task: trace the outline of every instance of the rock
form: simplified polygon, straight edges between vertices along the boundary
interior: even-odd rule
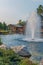
[[[5,44],[1,44],[3,45],[0,45],[1,50],[2,49],[6,49],[7,48]]]
[[[10,48],[14,51],[16,52],[14,53],[18,53],[17,54],[23,57],[29,57],[27,58],[31,57],[31,55],[27,49],[27,46],[26,48],[23,44],[23,46],[15,46]]]
[[[27,47],[25,47],[19,51],[18,54],[23,57],[29,57],[27,58],[31,57],[31,54],[27,51]]]
[[[39,64],[39,65],[43,65],[43,59],[42,59]]]
[[[26,46],[23,45],[21,46],[11,46],[11,48],[14,52],[15,50],[15,53],[17,53]]]

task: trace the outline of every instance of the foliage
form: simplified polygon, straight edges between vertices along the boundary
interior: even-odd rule
[[[3,29],[6,30],[7,28],[7,26],[5,22],[3,22],[2,26],[3,24]]]
[[[31,61],[27,58],[28,59],[23,59],[20,63],[20,65],[38,65],[36,64],[31,62],[33,61]]]
[[[10,49],[6,50],[0,49],[0,65],[18,65],[20,60],[21,60],[20,57],[16,54]]]
[[[38,65],[31,62],[33,61],[31,61],[27,58],[28,59],[22,58],[20,56],[10,49],[5,49],[7,50],[1,49],[0,50],[0,65]]]
[[[1,23],[0,21],[0,29],[6,30],[7,28],[7,26],[5,22]]]
[[[2,23],[0,21],[0,29],[4,28],[2,27]]]
[[[40,15],[42,15],[43,11],[43,6],[42,5],[39,5],[38,9],[37,7],[37,13]]]
[[[27,23],[25,21],[19,20],[18,24],[22,26],[23,26]]]
[[[37,12],[40,16],[41,17],[41,21],[43,21],[43,6],[41,5],[39,5],[38,9],[37,7]]]
[[[2,45],[2,42],[0,37],[0,45]]]

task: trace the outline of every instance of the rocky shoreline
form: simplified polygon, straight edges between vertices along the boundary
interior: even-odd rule
[[[31,53],[30,55],[29,51],[27,51],[27,47],[26,47],[23,45],[19,46],[11,46],[10,49],[11,49],[20,56],[22,57],[26,57],[30,58],[31,57]],[[3,45],[0,45],[0,48],[3,49],[8,49],[6,45],[5,44],[1,44]]]
[[[23,45],[19,46],[11,46],[10,48],[6,48],[8,47],[4,44],[2,44],[1,46],[0,44],[0,49],[5,50],[5,51],[8,50],[13,50],[18,56],[19,54],[19,58],[20,56],[22,60],[23,58],[25,63],[25,59],[27,61],[29,60],[29,64],[31,61],[33,64],[37,64],[38,63],[34,63],[34,62],[30,60],[31,55],[29,51],[27,51],[27,47]],[[9,51],[9,53],[10,53],[10,52]],[[27,62],[26,62],[26,63],[27,63]]]
[[[31,57],[31,53],[30,55],[29,51],[27,51],[27,46],[26,48],[23,44],[22,46],[15,46],[11,47],[12,50],[20,56],[25,57],[31,58],[29,57]]]
[[[6,49],[8,47],[4,44],[3,44],[1,45],[0,46],[1,49]]]

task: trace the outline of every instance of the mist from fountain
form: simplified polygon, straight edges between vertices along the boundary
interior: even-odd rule
[[[36,41],[37,39],[37,41],[40,40],[40,36],[41,24],[41,19],[39,15],[38,16],[37,12],[32,12],[32,13],[28,21],[27,20],[26,29],[26,33],[24,41],[25,40],[29,40],[27,41],[34,40]]]

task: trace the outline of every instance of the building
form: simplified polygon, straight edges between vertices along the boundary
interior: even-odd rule
[[[14,25],[10,24],[11,25],[8,25],[9,32],[12,33],[24,34],[25,28],[25,26],[18,25]]]
[[[16,25],[16,33],[23,34],[24,34],[25,30],[25,26]]]
[[[8,25],[9,33],[16,33],[16,26],[11,24]]]

